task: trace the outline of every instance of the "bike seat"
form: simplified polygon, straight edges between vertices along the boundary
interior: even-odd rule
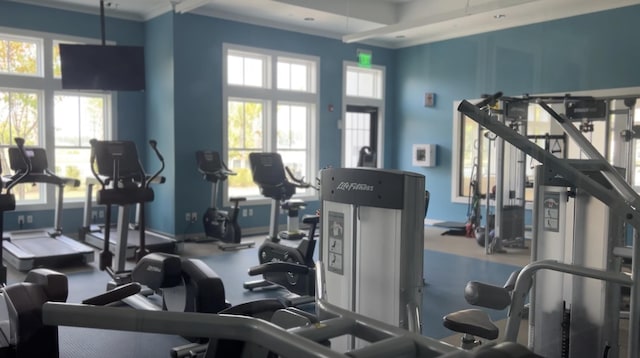
[[[490,340],[498,339],[499,332],[499,328],[495,326],[486,312],[478,309],[467,309],[451,313],[443,317],[443,325],[449,329],[456,332],[469,334]]]

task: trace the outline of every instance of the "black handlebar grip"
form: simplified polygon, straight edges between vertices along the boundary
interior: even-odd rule
[[[501,92],[497,92],[492,95],[487,96],[482,100],[475,105],[479,108],[480,108],[484,107],[488,105],[491,105],[503,95],[503,93]]]
[[[164,158],[163,157],[157,148],[157,141],[155,140],[151,140],[150,139],[149,144],[152,148],[158,157],[161,162],[164,162]]]
[[[483,283],[475,281],[469,281],[465,287],[464,296],[467,302],[472,305],[501,310],[507,307],[511,304],[511,297],[509,291],[502,287]]]

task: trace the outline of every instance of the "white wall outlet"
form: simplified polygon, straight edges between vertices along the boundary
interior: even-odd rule
[[[186,213],[185,214],[185,221],[190,222],[191,222],[191,214],[192,213],[188,212]]]
[[[26,222],[30,224],[33,223],[33,217],[32,215],[28,215],[26,218]]]
[[[24,218],[24,216],[23,215],[19,215],[18,218],[18,224],[23,224],[25,223]]]

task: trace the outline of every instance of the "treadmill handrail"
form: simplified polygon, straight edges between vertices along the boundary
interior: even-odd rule
[[[13,187],[18,184],[27,176],[31,173],[32,166],[29,158],[26,152],[24,147],[25,141],[23,138],[17,137],[14,140],[18,148],[22,158],[26,166],[26,171],[23,172],[18,176],[9,181],[6,185],[6,189],[7,195]]]

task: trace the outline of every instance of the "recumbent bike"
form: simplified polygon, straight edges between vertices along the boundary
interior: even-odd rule
[[[263,280],[244,282],[244,288],[250,290],[266,287],[283,287],[296,295],[305,296],[315,296],[315,275],[313,255],[316,246],[315,231],[320,218],[315,215],[305,216],[302,221],[311,227],[308,236],[301,232],[294,232],[298,238],[297,245],[282,239],[283,237],[292,237],[291,230],[287,236],[277,232],[279,211],[280,207],[289,211],[288,218],[288,224],[294,223],[297,231],[298,217],[298,211],[305,206],[301,200],[290,200],[295,193],[297,188],[307,188],[312,186],[301,179],[296,179],[284,164],[279,153],[250,153],[249,157],[253,180],[260,188],[262,195],[272,199],[269,235],[258,249],[260,265],[249,269],[249,275],[263,275]],[[293,182],[288,180],[285,171],[292,177]]]

